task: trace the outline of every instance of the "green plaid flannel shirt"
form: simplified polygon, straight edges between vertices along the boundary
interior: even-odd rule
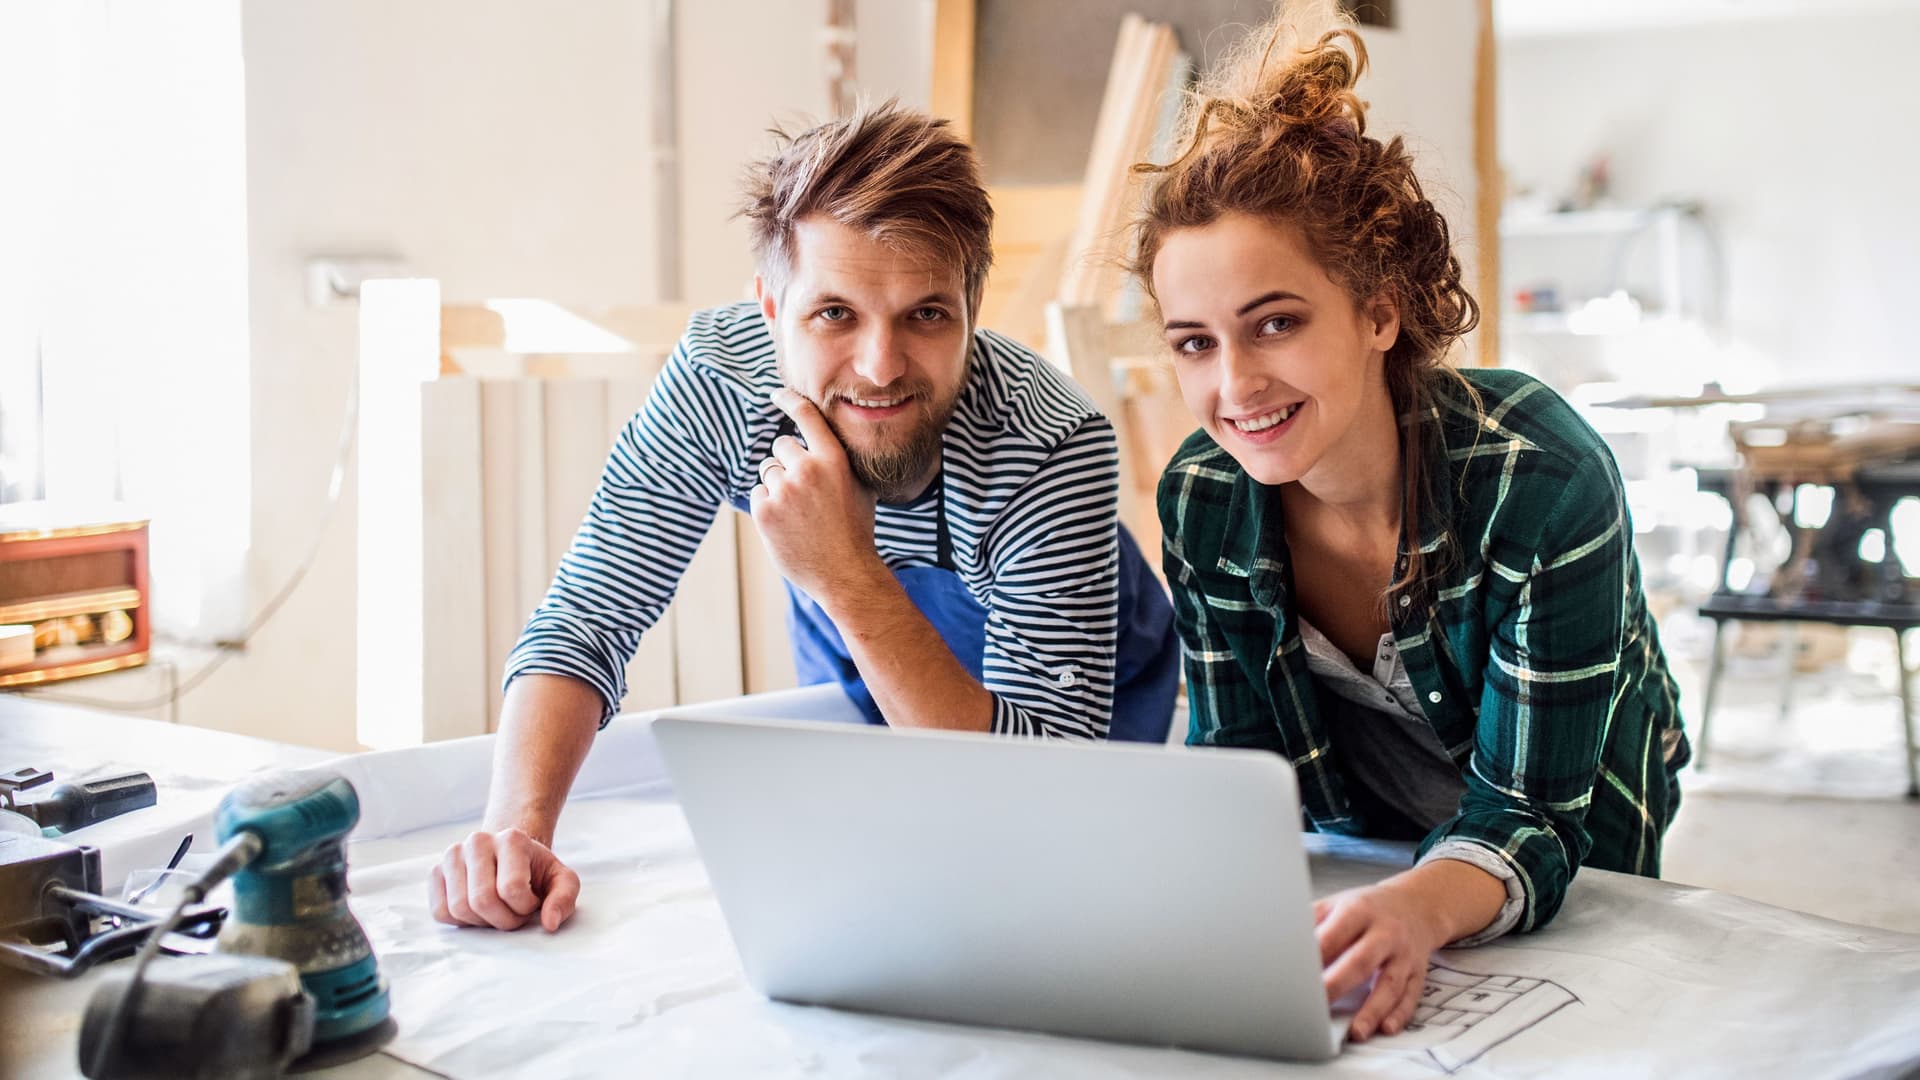
[[[1661,838],[1680,801],[1674,772],[1690,758],[1673,683],[1643,594],[1620,473],[1604,441],[1552,389],[1516,371],[1472,370],[1463,373],[1481,393],[1484,414],[1449,379],[1419,430],[1446,462],[1434,470],[1419,544],[1441,568],[1430,602],[1395,607],[1391,631],[1430,724],[1461,771],[1467,790],[1455,815],[1424,838],[1421,855],[1444,839],[1482,844],[1513,868],[1524,891],[1518,930],[1538,929],[1555,915],[1580,864],[1657,877]],[[1295,767],[1307,828],[1364,835],[1367,827],[1348,798],[1289,599],[1294,587],[1277,491],[1255,482],[1202,430],[1176,453],[1159,483],[1158,507],[1165,535],[1164,561],[1186,657],[1191,745],[1260,748],[1283,754]]]

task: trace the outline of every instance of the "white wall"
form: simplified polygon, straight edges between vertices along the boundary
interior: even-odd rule
[[[256,609],[292,575],[321,524],[325,492],[357,351],[355,307],[308,308],[301,274],[309,255],[363,253],[400,255],[417,273],[442,279],[448,298],[530,295],[595,305],[648,299],[654,290],[648,244],[652,203],[646,141],[649,104],[646,6],[622,0],[584,0],[537,6],[502,0],[248,0],[244,7],[252,362],[252,546],[249,602]],[[352,474],[309,577],[248,648],[182,703],[186,722],[341,749],[354,747],[354,495]]]
[[[767,129],[799,130],[828,117],[824,43],[825,0],[681,0],[677,5],[678,71],[685,299],[699,307],[750,297],[753,269],[744,222],[732,219],[740,200],[740,180],[747,163],[767,155],[775,144]],[[933,0],[858,0],[855,6],[857,84],[876,100],[897,95],[904,104],[925,108],[929,92]]]
[[[1423,0],[1395,5],[1398,24],[1392,31],[1369,26],[1361,30],[1369,52],[1369,68],[1358,87],[1361,98],[1369,103],[1368,133],[1382,138],[1400,134],[1412,153],[1425,194],[1446,219],[1463,269],[1463,283],[1476,294],[1480,241],[1475,212],[1478,189],[1475,170],[1474,96],[1479,18],[1476,0]],[[1472,357],[1475,347],[1470,338],[1463,354]]]
[[[1674,198],[1702,200],[1724,237],[1729,279],[1727,309],[1732,342],[1742,359],[1732,376],[1784,383],[1912,378],[1916,369],[1900,314],[1920,287],[1920,209],[1911,194],[1920,156],[1911,128],[1920,111],[1920,73],[1914,65],[1920,10],[1806,17],[1568,37],[1503,39],[1500,44],[1500,153],[1511,182],[1565,192],[1582,164],[1599,151],[1610,153],[1615,196],[1627,206]]]
[[[295,571],[321,522],[326,485],[357,351],[355,307],[307,307],[301,273],[309,255],[396,254],[418,274],[439,278],[449,300],[525,295],[596,307],[656,297],[653,167],[650,154],[652,4],[643,0],[575,0],[550,6],[503,0],[245,0],[253,441],[251,603],[257,610]],[[741,222],[732,220],[742,167],[769,147],[767,126],[817,120],[825,109],[823,0],[682,0],[677,6],[684,299],[701,305],[745,296],[753,271]],[[248,649],[183,702],[186,722],[345,750],[355,747],[355,500],[351,473],[310,575]],[[924,103],[931,0],[878,9],[868,0],[858,8],[864,86]]]

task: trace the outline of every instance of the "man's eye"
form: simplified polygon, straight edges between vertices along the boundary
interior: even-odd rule
[[[846,321],[852,314],[850,310],[842,306],[830,306],[818,312],[818,317],[830,322]]]
[[[915,310],[914,317],[917,321],[928,322],[940,321],[947,317],[946,312],[941,309],[933,307],[924,307]]]

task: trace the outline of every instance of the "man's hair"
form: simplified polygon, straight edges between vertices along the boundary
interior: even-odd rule
[[[774,129],[778,145],[772,156],[749,167],[740,215],[748,219],[758,270],[777,293],[793,276],[795,222],[820,215],[890,246],[959,267],[969,311],[976,311],[991,262],[992,211],[972,148],[953,133],[948,122],[903,107],[891,99],[875,107],[863,101],[850,116],[792,134]]]

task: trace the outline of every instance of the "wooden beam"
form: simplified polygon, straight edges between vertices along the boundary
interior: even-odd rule
[[[1479,0],[1477,5],[1479,21],[1474,92],[1476,203],[1476,228],[1479,244],[1475,295],[1480,304],[1477,362],[1480,367],[1497,367],[1500,362],[1500,313],[1503,301],[1501,284],[1499,223],[1504,196],[1504,181],[1499,164],[1497,118],[1497,45],[1494,29],[1493,0]]]
[[[930,110],[934,116],[948,119],[961,139],[971,141],[973,107],[976,28],[976,0],[935,0],[934,37]]]

